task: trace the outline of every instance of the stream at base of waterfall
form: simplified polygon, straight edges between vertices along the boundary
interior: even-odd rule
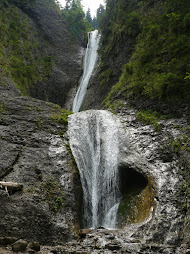
[[[101,226],[107,228],[115,229],[116,225],[117,212],[121,197],[119,186],[118,159],[119,151],[118,130],[115,118],[113,114],[107,111],[101,110],[90,110],[74,114],[69,117],[69,131],[70,145],[79,170],[83,191],[84,205],[84,210],[83,223],[85,228],[96,228]]]

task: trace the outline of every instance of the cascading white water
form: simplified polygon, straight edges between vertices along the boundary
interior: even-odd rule
[[[98,55],[97,51],[100,39],[100,35],[98,34],[98,30],[96,30],[89,33],[88,34],[88,43],[85,54],[84,60],[83,71],[83,75],[76,95],[74,100],[73,105],[72,111],[74,112],[78,112],[79,111],[84,100],[84,99],[87,89],[88,84],[91,76],[93,72],[97,61]]]
[[[84,196],[84,226],[88,228],[95,228],[101,226],[108,228],[116,228],[116,216],[120,200],[119,179],[119,175],[117,166],[118,164],[119,144],[118,139],[118,130],[115,118],[113,114],[107,111],[99,110],[90,110],[74,114],[69,117],[69,129],[70,145],[80,173]]]

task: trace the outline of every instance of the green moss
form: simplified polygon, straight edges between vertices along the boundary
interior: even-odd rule
[[[160,131],[161,129],[161,127],[159,123],[158,122],[159,116],[157,112],[153,112],[150,110],[146,110],[148,111],[141,111],[136,114],[137,118],[145,124],[149,125],[149,124],[153,125],[156,131]]]
[[[130,190],[123,195],[122,200],[120,203],[118,211],[119,216],[122,216],[122,220],[129,223],[133,221],[134,220],[133,215],[132,207],[136,206],[135,205],[138,192],[135,188],[134,188]]]
[[[68,116],[72,114],[73,114],[73,112],[65,110],[66,109],[62,109],[59,113],[54,113],[51,117],[51,119],[55,120],[61,124],[65,125],[66,127],[68,124]]]
[[[56,212],[62,208],[64,207],[64,194],[56,180],[51,177],[44,182],[43,182],[41,186],[43,191],[44,192],[46,201],[49,205],[51,211],[55,213]]]
[[[41,128],[43,126],[44,122],[39,116],[36,120],[36,124],[38,128]]]
[[[160,131],[161,130],[161,126],[158,122],[158,121],[163,120],[169,119],[172,117],[169,115],[161,115],[157,112],[150,109],[146,110],[144,110],[140,111],[136,114],[137,118],[138,119],[143,122],[143,123],[148,125],[150,124],[154,126],[156,131]]]
[[[72,160],[73,164],[77,167],[77,165],[74,157],[70,146],[69,144],[65,144],[66,146],[67,151],[70,153]]]
[[[36,106],[35,110],[41,112],[39,111],[43,111],[42,110],[40,106]]]
[[[123,195],[122,200],[119,205],[118,214],[120,218],[121,224],[132,223],[137,223],[142,222],[147,219],[150,213],[151,209],[151,208],[155,206],[154,202],[154,198],[155,194],[152,187],[153,186],[153,182],[151,178],[149,176],[148,180],[148,184],[143,189],[142,186],[138,186],[134,184],[133,186],[131,185],[129,189],[128,187]]]
[[[112,70],[110,69],[108,69],[104,71],[99,74],[98,79],[99,83],[101,88],[105,87],[108,83],[109,84],[112,77]]]
[[[3,114],[1,115],[6,114],[5,107],[5,105],[4,104],[0,104],[0,113]]]

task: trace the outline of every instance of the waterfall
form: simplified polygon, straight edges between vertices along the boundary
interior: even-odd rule
[[[80,82],[77,93],[74,100],[73,105],[72,111],[74,112],[78,112],[79,111],[84,100],[84,99],[87,89],[88,84],[91,76],[93,72],[97,61],[98,55],[97,51],[100,39],[100,35],[98,34],[98,30],[96,30],[89,33],[88,34],[88,44],[85,53],[83,68],[83,75]]]
[[[89,228],[95,228],[101,226],[108,228],[116,228],[116,216],[120,200],[119,177],[117,165],[118,165],[119,144],[118,139],[118,130],[115,116],[110,112],[102,110],[90,110],[74,114],[69,117],[69,133],[70,145],[79,170],[84,194],[84,227]]]

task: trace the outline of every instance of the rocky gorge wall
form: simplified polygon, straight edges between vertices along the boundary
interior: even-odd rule
[[[81,225],[82,193],[79,175],[73,158],[70,151],[67,133],[67,114],[57,105],[30,97],[22,96],[11,78],[4,77],[0,82],[0,181],[7,181],[23,183],[23,190],[14,192],[6,192],[4,188],[0,188],[0,210],[1,214],[0,227],[0,240],[5,237],[23,238],[29,241],[38,241],[42,244],[55,245],[59,244],[63,246],[49,247],[42,249],[41,253],[92,253],[189,253],[189,238],[189,203],[188,184],[185,178],[187,169],[183,154],[188,150],[189,124],[189,113],[188,106],[174,106],[170,109],[170,104],[163,104],[159,109],[159,104],[148,101],[144,98],[129,101],[121,100],[118,93],[118,99],[108,108],[118,116],[123,125],[120,129],[120,160],[119,167],[122,181],[120,186],[123,196],[119,211],[119,230],[113,231],[102,229],[93,230],[82,236],[85,239],[78,239],[79,231]],[[72,44],[63,23],[52,9],[46,8],[45,2],[38,0],[34,9],[19,10],[23,15],[27,15],[35,31],[48,41],[47,52],[51,57],[55,57],[52,71],[48,79],[38,83],[30,90],[30,94],[41,99],[58,103],[69,108],[72,100],[72,92],[81,72],[81,58],[82,48],[76,44]],[[94,91],[98,91],[93,96],[94,104],[89,100],[84,108],[99,108],[105,94],[98,87],[97,76],[93,76]],[[118,42],[116,53],[119,57],[116,67],[130,55],[130,46],[125,48],[125,56],[118,49],[122,44]],[[166,119],[156,118],[154,114],[141,111],[150,107],[165,114],[173,113]],[[112,58],[111,65],[115,64]],[[136,188],[131,188],[133,183]]]
[[[23,183],[23,190],[12,192],[8,187],[8,193],[2,187],[0,191],[1,214],[0,227],[0,237],[10,237],[23,238],[29,240],[35,240],[45,244],[55,244],[73,238],[75,238],[80,227],[80,221],[81,199],[82,195],[80,187],[80,179],[68,148],[68,142],[65,134],[67,126],[58,121],[62,109],[57,105],[28,97],[22,97],[19,91],[13,85],[7,86],[0,84],[0,159],[1,163],[0,170],[0,177],[1,181],[19,183]]]
[[[83,41],[72,37],[65,24],[60,10],[54,1],[43,0],[25,1],[21,1],[13,0],[9,1],[3,0],[0,4],[0,20],[2,24],[2,29],[0,34],[1,40],[1,51],[0,55],[1,63],[1,71],[0,78],[9,77],[17,86],[23,95],[29,95],[36,98],[55,103],[71,109],[71,103],[73,96],[72,89],[77,89],[77,84],[82,72]]]
[[[53,59],[53,67],[48,79],[41,83],[37,83],[31,90],[30,92],[32,96],[40,99],[49,101],[57,104],[68,109],[71,109],[72,102],[78,85],[78,81],[82,73],[82,59],[84,50],[82,42],[78,41],[69,34],[59,12],[47,7],[47,4],[43,1],[38,0],[32,10],[27,11],[27,13],[31,19],[31,21],[37,29],[38,33],[47,41],[48,41],[48,45],[46,49],[47,54]],[[72,91],[72,90],[74,90],[74,95]]]

